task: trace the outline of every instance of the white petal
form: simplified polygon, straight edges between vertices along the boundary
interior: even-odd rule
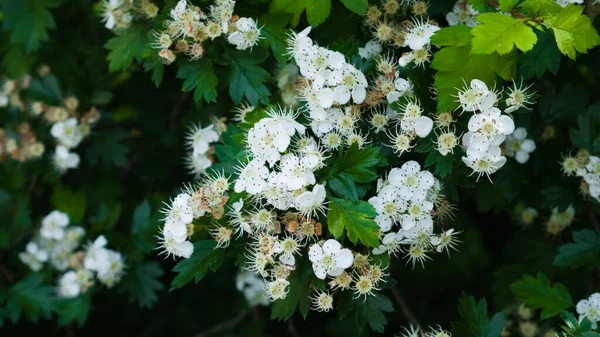
[[[352,92],[352,98],[355,104],[359,104],[361,103],[365,100],[366,96],[366,88],[363,86],[355,86]]]
[[[515,158],[518,163],[522,164],[526,163],[529,159],[530,156],[528,152],[522,151],[517,151],[515,155]]]
[[[311,246],[311,247],[308,254],[309,256],[309,260],[314,263],[314,262],[321,261],[321,260],[323,256],[323,252],[322,248],[319,244],[315,244]]]
[[[317,277],[322,280],[326,278],[327,272],[325,266],[319,263],[314,263],[312,264],[313,270],[314,272]]]
[[[323,252],[326,254],[335,254],[340,251],[341,247],[341,244],[337,241],[333,239],[328,239],[323,245]]]
[[[521,146],[521,150],[522,150],[529,153],[533,152],[536,148],[535,142],[533,140],[529,139],[525,139],[522,143]]]
[[[433,122],[431,118],[424,116],[420,116],[415,122],[415,131],[419,137],[423,138],[427,136],[431,131],[433,126]]]

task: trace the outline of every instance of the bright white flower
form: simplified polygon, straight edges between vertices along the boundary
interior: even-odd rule
[[[333,239],[328,239],[322,246],[318,243],[312,245],[309,251],[309,260],[312,262],[313,270],[319,279],[325,279],[327,275],[335,277],[343,273],[345,269],[351,267],[353,262],[353,254],[348,248],[341,248],[341,244],[337,241]]]
[[[500,143],[503,141],[505,136],[512,134],[515,128],[514,122],[511,117],[502,114],[499,108],[492,107],[490,109],[482,111],[481,113],[475,114],[471,117],[468,123],[469,132],[478,132],[484,135],[494,143],[498,141],[493,139],[498,136],[502,139]]]
[[[400,239],[397,233],[392,232],[385,235],[382,240],[380,246],[374,249],[373,250],[373,254],[378,255],[386,253],[390,255],[396,255],[400,250]]]
[[[422,138],[426,137],[431,131],[433,127],[433,120],[430,118],[422,115],[423,111],[418,101],[410,101],[400,107],[402,111],[399,117],[400,124],[402,131],[406,133],[413,132]]]
[[[359,104],[363,102],[366,97],[366,89],[368,85],[367,81],[363,73],[358,70],[351,65],[346,64],[346,66],[339,70],[335,70],[331,75],[331,81],[335,88],[332,94],[336,102],[340,104],[346,104],[352,97],[354,104]]]
[[[327,312],[333,309],[333,296],[328,293],[329,292],[323,291],[316,291],[311,298],[312,304],[313,304],[312,309],[321,312]]]
[[[570,4],[583,4],[584,2],[584,0],[555,0],[556,3],[563,7],[565,7]]]
[[[576,169],[576,175],[582,177],[584,181],[588,184],[589,193],[594,199],[600,200],[600,158],[596,156],[589,156],[589,160],[584,169]],[[567,171],[566,169],[563,170]]]
[[[296,198],[296,207],[299,211],[303,213],[310,219],[314,214],[319,213],[324,214],[326,207],[324,203],[326,198],[326,193],[325,188],[323,184],[314,185],[313,190],[304,192]]]
[[[48,252],[42,249],[34,242],[29,242],[26,246],[25,252],[19,253],[19,259],[25,264],[33,271],[36,272],[40,270],[43,264],[43,263],[47,261],[49,257]]]
[[[434,186],[435,179],[429,171],[425,170],[421,171],[421,168],[418,162],[414,161],[408,161],[399,168],[393,168],[390,172],[388,178],[391,185],[399,189],[399,194],[404,200],[411,201],[423,201],[427,195],[427,191]]]
[[[58,295],[64,298],[73,298],[79,295],[81,291],[81,285],[78,280],[78,274],[74,271],[70,271],[60,276],[57,289]]]
[[[458,101],[464,111],[488,110],[496,104],[498,99],[497,94],[493,91],[488,89],[487,85],[482,81],[477,79],[473,79],[469,86],[465,86],[458,94]]]
[[[57,145],[56,148],[55,153],[53,157],[54,164],[57,170],[61,173],[69,169],[77,168],[80,162],[80,156],[76,153],[71,153],[66,147],[61,145]]]
[[[527,135],[527,129],[520,127],[515,129],[513,133],[506,138],[506,152],[505,150],[507,156],[515,157],[516,161],[521,164],[526,163],[529,159],[530,154],[537,148],[534,141],[530,139],[526,139]]]
[[[315,184],[316,180],[313,172],[298,156],[291,154],[287,154],[281,160],[280,167],[281,173],[279,176],[279,181],[286,186],[290,190],[296,190],[309,185]]]
[[[193,244],[189,241],[177,242],[173,236],[169,233],[165,233],[163,228],[163,231],[159,237],[159,244],[157,248],[158,249],[162,250],[161,255],[163,254],[167,257],[172,256],[179,256],[187,259],[191,256],[194,250]]]
[[[72,117],[65,120],[57,122],[52,126],[51,131],[51,135],[58,140],[59,143],[64,146],[68,149],[71,149],[78,146],[83,139],[83,135],[80,131],[77,119]]]
[[[98,272],[102,270],[107,270],[109,263],[108,250],[106,249],[107,239],[101,234],[95,241],[87,246],[86,249],[84,261],[84,268],[90,270]]]
[[[396,186],[387,185],[380,190],[377,196],[372,197],[367,201],[374,207],[378,214],[378,215],[374,220],[379,226],[382,232],[387,232],[391,229],[393,224],[399,221],[401,213],[405,211],[407,206],[406,202],[399,194]]]
[[[430,40],[434,33],[440,29],[439,27],[422,20],[414,20],[411,29],[407,33],[405,39],[406,43],[413,51],[422,49],[431,42]]]
[[[199,125],[193,125],[187,137],[187,146],[191,149],[194,156],[202,155],[206,153],[210,148],[210,144],[219,141],[219,135],[215,129],[214,124],[211,124],[204,128]]]
[[[459,142],[458,138],[454,132],[448,129],[448,130],[439,134],[436,141],[437,149],[444,157],[449,153],[453,153],[454,148]]]
[[[295,238],[291,236],[289,236],[275,243],[273,247],[273,252],[278,255],[278,260],[286,265],[291,266],[295,266],[295,259],[294,255],[299,254],[301,246],[300,242]]]
[[[471,155],[468,154],[466,157],[462,157],[463,162],[470,168],[473,170],[473,173],[477,173],[478,178],[484,175],[489,176],[494,173],[502,167],[506,162],[506,157],[502,156],[500,148],[497,146],[492,146],[488,148],[487,152],[482,153],[478,153]]]
[[[432,244],[436,247],[436,252],[441,252],[445,250],[448,254],[451,249],[456,250],[456,246],[460,241],[455,237],[460,233],[453,230],[455,229],[450,229],[444,232],[443,232],[436,236],[432,236],[430,239]]]
[[[97,276],[100,281],[107,286],[111,287],[120,280],[124,272],[124,264],[123,259],[121,254],[115,251],[107,249],[107,259],[106,263],[101,264],[102,268],[98,272]]]
[[[290,283],[284,279],[277,279],[274,281],[268,282],[266,286],[266,291],[267,295],[272,302],[279,299],[285,299],[289,291],[288,287]]]
[[[252,230],[250,224],[247,220],[242,214],[241,212],[243,208],[244,204],[243,198],[231,204],[230,208],[230,212],[228,212],[229,220],[232,225],[236,228],[235,233],[240,237],[245,232],[251,234]]]
[[[600,321],[600,293],[596,292],[591,295],[588,299],[584,299],[579,301],[576,306],[576,310],[579,315],[580,322],[584,317],[591,321],[593,330],[598,327],[598,321]]]
[[[452,26],[460,24],[465,25],[471,27],[475,26],[480,23],[474,19],[479,13],[465,0],[458,0],[454,6],[452,12],[449,12],[446,16],[449,26]]]
[[[63,240],[65,227],[69,226],[69,218],[67,214],[59,211],[55,210],[48,214],[42,221],[42,227],[40,228],[40,232],[41,236],[48,239]]]
[[[258,28],[256,22],[252,19],[243,17],[236,21],[235,25],[237,30],[229,34],[228,39],[229,43],[235,45],[237,50],[243,50],[251,48],[257,44],[260,37],[260,28]]]
[[[105,27],[111,30],[115,28],[118,22],[123,15],[123,13],[120,7],[122,6],[125,0],[105,0],[102,4],[102,18],[105,23]]]
[[[242,191],[246,191],[250,194],[255,195],[264,191],[267,186],[265,179],[266,180],[269,174],[269,169],[263,165],[262,161],[258,159],[252,159],[249,163],[237,168],[239,172],[239,176],[234,185],[234,191],[237,193],[241,193]]]

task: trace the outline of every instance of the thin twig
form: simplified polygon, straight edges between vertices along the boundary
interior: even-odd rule
[[[249,310],[245,310],[240,312],[237,316],[230,320],[222,322],[206,330],[195,335],[194,337],[205,337],[210,336],[223,331],[235,328],[236,326],[242,322],[249,312]]]
[[[397,286],[392,288],[392,292],[397,302],[400,306],[401,310],[403,314],[408,320],[410,323],[416,326],[420,326],[420,324],[417,318],[413,315],[403,297]]]

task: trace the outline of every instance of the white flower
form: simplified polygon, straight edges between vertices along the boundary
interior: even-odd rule
[[[58,289],[57,289],[59,296],[66,298],[73,298],[79,295],[81,291],[81,285],[78,281],[78,274],[74,271],[70,271],[60,276],[58,283]]]
[[[249,194],[254,195],[261,193],[267,187],[266,180],[269,174],[269,169],[265,166],[264,166],[262,161],[258,159],[252,159],[249,163],[237,168],[239,172],[239,176],[234,185],[234,192],[239,193],[246,190]]]
[[[48,252],[42,249],[34,242],[29,242],[26,246],[25,252],[19,253],[19,258],[24,264],[28,265],[31,270],[35,272],[39,271],[44,263],[49,259]]]
[[[373,254],[378,255],[386,253],[390,255],[395,255],[400,249],[400,239],[397,233],[392,232],[385,235],[381,242],[381,245],[373,250]]]
[[[264,281],[254,273],[249,271],[243,271],[237,274],[236,281],[236,289],[244,294],[245,299],[251,307],[260,305],[261,306],[267,306],[269,303],[267,295],[263,287]]]
[[[312,263],[314,274],[320,279],[325,279],[327,275],[335,277],[343,273],[345,269],[351,267],[353,262],[353,254],[348,248],[341,248],[341,244],[337,241],[333,239],[328,239],[322,246],[317,243],[312,246],[309,251],[309,259]]]
[[[529,158],[531,153],[537,148],[534,141],[530,139],[526,139],[527,135],[527,129],[520,127],[515,129],[513,133],[506,138],[506,156],[514,156],[518,163],[523,164],[527,162]]]
[[[104,235],[100,235],[95,241],[87,246],[85,254],[84,263],[84,268],[89,270],[96,271],[105,270],[108,266],[109,263],[108,258],[108,251],[105,247],[107,243],[107,241]]]
[[[191,256],[194,250],[193,244],[189,241],[177,242],[170,233],[165,233],[164,229],[159,238],[159,244],[158,249],[162,249],[161,256],[163,253],[167,257],[172,256],[179,256],[187,259]]]
[[[100,281],[101,282],[109,287],[113,286],[117,282],[121,279],[124,271],[124,265],[122,255],[118,252],[111,250],[107,249],[107,262],[102,264],[102,268],[98,270],[97,276]]]
[[[120,8],[123,4],[125,0],[104,0],[102,7],[102,17],[106,28],[111,30],[114,29],[121,14]]]
[[[187,145],[192,151],[194,157],[205,154],[210,148],[210,144],[219,141],[219,134],[215,129],[214,124],[211,124],[204,128],[199,125],[194,125],[191,130],[187,136]]]
[[[61,145],[57,145],[56,148],[55,153],[53,157],[54,164],[57,169],[61,173],[69,169],[77,168],[80,162],[80,158],[78,154],[69,152],[67,148]]]
[[[434,186],[435,179],[429,171],[425,170],[421,171],[419,163],[415,161],[408,161],[399,168],[393,168],[390,172],[388,177],[389,183],[399,189],[399,194],[404,200],[411,201],[423,201],[427,195],[427,191]]]
[[[431,42],[430,40],[434,33],[440,29],[439,27],[422,20],[414,20],[412,27],[407,33],[405,39],[406,43],[413,51],[422,49]]]
[[[431,131],[433,127],[433,120],[430,118],[422,115],[423,111],[418,102],[416,101],[410,101],[401,107],[402,111],[399,118],[402,131],[406,133],[411,132],[416,133],[419,137],[423,138],[427,136]]]
[[[374,207],[378,214],[378,215],[374,220],[379,226],[382,232],[388,232],[394,223],[399,221],[400,214],[406,210],[407,204],[405,200],[398,194],[397,186],[387,185],[380,190],[377,196],[372,197],[367,201]]]
[[[449,12],[446,16],[449,26],[452,26],[460,24],[472,27],[480,23],[474,19],[479,13],[465,0],[458,0],[454,6],[452,12]]]
[[[502,136],[500,143],[504,140],[504,136],[509,135],[514,131],[515,127],[514,122],[511,117],[502,114],[499,108],[492,107],[492,108],[485,110],[480,113],[474,114],[470,119],[468,123],[469,132],[478,132],[486,136],[491,140],[498,135]]]
[[[266,291],[267,295],[272,302],[279,299],[285,299],[289,291],[288,287],[290,283],[284,279],[277,279],[267,283],[266,287]]]
[[[62,240],[64,236],[64,230],[69,224],[69,218],[67,214],[59,211],[55,210],[48,214],[42,221],[42,226],[40,230],[40,233],[44,238],[58,240]]]
[[[359,50],[359,55],[364,59],[369,59],[381,53],[382,49],[382,45],[378,42],[374,40],[370,40],[372,41],[367,42],[365,46],[366,47],[360,47]]]
[[[68,149],[71,149],[78,146],[83,139],[83,135],[80,131],[77,119],[72,117],[65,120],[57,122],[52,126],[51,131],[51,135],[58,140],[60,144],[64,146]]]
[[[172,202],[169,208],[162,212],[166,214],[165,221],[165,227],[169,226],[178,227],[182,226],[184,227],[192,222],[194,218],[192,206],[192,196],[187,193],[180,193]]]
[[[477,173],[478,177],[485,174],[489,177],[490,175],[494,173],[502,167],[506,162],[506,157],[502,156],[500,148],[497,146],[490,146],[486,152],[473,154],[462,157],[463,162],[470,168],[473,170],[473,173]]]
[[[280,164],[281,173],[279,176],[279,181],[283,184],[290,190],[295,190],[310,185],[315,184],[316,180],[313,172],[297,155],[289,154],[283,157]]]
[[[237,30],[229,34],[228,39],[229,43],[235,45],[237,50],[244,50],[252,47],[256,45],[260,37],[260,28],[258,28],[256,22],[252,19],[243,17],[236,21],[235,25]]]
[[[284,239],[275,243],[273,247],[273,252],[279,255],[279,260],[286,265],[291,266],[295,266],[295,259],[294,254],[298,254],[300,250],[301,244],[297,240],[297,239],[291,236],[289,236]]]
[[[477,79],[473,79],[469,86],[465,86],[465,88],[458,93],[458,101],[464,111],[488,110],[496,104],[498,99],[496,93],[488,89],[487,85],[482,81]]]
[[[268,113],[270,117],[262,119],[251,128],[248,133],[247,142],[253,157],[262,161],[267,161],[271,166],[281,159],[281,153],[286,151],[291,141],[291,137],[297,132],[301,134],[305,133],[305,127],[301,124],[295,121],[298,113],[291,110],[281,109],[278,111],[271,109]]]
[[[242,214],[241,212],[243,208],[244,204],[243,198],[231,204],[230,208],[230,212],[228,212],[229,220],[232,225],[236,228],[235,233],[237,233],[239,238],[245,232],[251,234],[252,230],[250,224]]]
[[[333,309],[333,296],[325,291],[316,291],[314,295],[311,297],[312,305],[313,303],[312,309],[321,312],[327,312]]]
[[[318,184],[314,186],[312,191],[307,191],[299,195],[296,199],[296,208],[300,211],[304,213],[309,218],[319,211],[323,215],[326,208],[324,202],[326,197],[326,193],[325,188],[323,184]]]
[[[576,312],[580,315],[579,320],[581,321],[584,317],[591,321],[593,329],[596,329],[600,320],[600,293],[596,292],[591,295],[588,299],[584,299],[579,301],[576,306]]]
[[[334,71],[331,75],[332,81],[335,86],[332,94],[336,102],[340,104],[345,104],[352,98],[355,105],[363,102],[366,97],[366,89],[368,85],[367,81],[363,73],[358,70],[351,65],[347,64],[343,69]]]

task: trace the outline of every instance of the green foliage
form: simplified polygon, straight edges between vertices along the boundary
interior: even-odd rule
[[[597,337],[600,335],[592,331],[592,327],[591,323],[589,319],[585,318],[580,322],[571,312],[564,311],[560,316],[564,323],[560,325],[565,334],[570,337]]]
[[[231,63],[231,69],[229,75],[229,92],[233,101],[237,104],[241,103],[244,98],[253,105],[256,105],[259,101],[264,104],[268,104],[271,93],[264,83],[269,80],[270,76],[268,72],[262,68],[258,66],[267,56],[263,49],[255,49],[253,53],[249,54],[235,50],[228,51],[227,55]]]
[[[148,41],[145,29],[140,26],[134,26],[124,31],[121,35],[113,37],[103,46],[110,51],[107,57],[109,64],[109,71],[113,72],[126,70],[131,66],[134,59],[140,63],[142,60],[142,54]]]
[[[146,262],[136,265],[130,270],[128,272],[124,279],[119,283],[119,292],[126,292],[130,302],[136,302],[140,308],[145,308],[150,307],[158,300],[157,293],[163,289],[163,284],[158,280],[164,273],[157,262]]]
[[[49,40],[48,30],[54,29],[56,25],[53,17],[49,10],[58,6],[62,0],[47,0],[43,1],[25,0],[3,0],[0,10],[3,15],[2,29],[6,32],[10,32],[10,39],[11,43],[21,45],[28,54],[39,49],[41,43]]]
[[[349,9],[355,13],[359,15],[364,15],[367,9],[368,5],[368,0],[341,0],[342,3]]]
[[[535,32],[538,38],[538,41],[530,52],[525,53],[520,56],[518,60],[519,65],[519,74],[525,79],[531,79],[534,75],[540,78],[544,75],[547,70],[556,75],[557,72],[560,65],[561,55],[553,35],[547,30]]]
[[[587,16],[582,14],[585,7],[571,4],[561,9],[556,15],[549,15],[544,20],[544,25],[549,28],[554,32],[555,37],[559,50],[570,58],[574,60],[578,53],[585,53],[592,48],[600,44],[600,37],[594,28],[591,19]]]
[[[578,267],[583,265],[587,265],[590,267],[594,267],[600,264],[600,238],[594,231],[587,229],[572,232],[574,243],[566,243],[559,247],[558,252],[554,260],[554,265],[565,267]]]
[[[326,20],[330,13],[331,7],[331,0],[274,0],[270,5],[270,10],[273,12],[285,12],[293,15],[291,25],[294,29],[298,24],[302,13],[306,11],[306,15],[308,22],[311,26],[317,26],[321,24]],[[352,4],[352,7],[358,9],[358,3],[363,1],[347,1]]]
[[[309,263],[306,259],[297,271],[292,272],[288,280],[290,282],[289,291],[285,298],[275,301],[272,306],[270,318],[285,321],[292,317],[298,308],[298,310],[305,319],[309,312],[311,304],[310,300],[311,290],[309,279],[312,273],[310,262]]]
[[[577,120],[578,129],[570,129],[570,138],[574,146],[579,148],[588,150],[594,154],[600,154],[600,101],[597,101],[590,106],[587,110],[579,113]]]
[[[279,66],[281,68],[285,66],[287,62],[286,54],[287,44],[287,37],[288,31],[284,28],[290,21],[292,16],[284,13],[267,13],[258,20],[259,24],[264,24],[264,26],[261,30],[261,36],[265,36],[260,42],[263,47],[269,47]]]
[[[49,318],[50,314],[57,309],[53,286],[46,285],[44,281],[44,274],[40,273],[31,273],[10,288],[6,302],[6,317],[14,323],[18,321],[21,315],[25,314],[30,321],[38,322],[40,318]]]
[[[184,79],[182,91],[187,92],[194,90],[194,100],[198,101],[203,98],[206,102],[216,102],[218,78],[214,73],[213,64],[207,59],[204,58],[193,62],[185,61],[179,68],[177,74],[177,78]]]
[[[542,309],[541,318],[546,319],[555,316],[574,305],[568,290],[561,283],[551,283],[544,274],[538,272],[537,279],[529,275],[525,275],[522,280],[517,281],[509,286],[516,296],[517,300],[522,301],[528,307],[534,309]]]
[[[506,15],[498,13],[484,13],[477,16],[477,20],[482,23],[472,28],[472,33],[474,37],[472,41],[472,52],[475,54],[490,54],[496,51],[500,55],[510,53],[515,46],[522,51],[528,51],[532,49],[537,41],[537,37],[532,28],[526,25],[526,21],[522,19],[516,19]]]
[[[366,327],[367,323],[375,332],[383,333],[385,327],[388,321],[384,313],[394,312],[394,308],[392,302],[386,296],[381,293],[376,292],[373,296],[369,296],[363,301],[359,301],[356,305],[356,323],[359,331],[362,331]]]
[[[484,297],[477,302],[474,297],[463,293],[459,300],[458,308],[462,321],[457,321],[452,323],[452,334],[457,336],[472,337],[499,337],[505,324],[504,315],[502,312],[495,313],[490,319],[488,315],[487,303]]]
[[[356,244],[359,240],[364,244],[371,247],[376,247],[379,245],[378,232],[379,226],[372,220],[377,214],[373,206],[366,202],[362,201],[355,202],[347,201],[342,199],[332,198],[327,214],[328,228],[335,238],[340,238],[345,230],[347,235],[351,242]]]
[[[121,142],[128,138],[127,132],[122,129],[115,129],[96,134],[93,138],[91,146],[87,149],[86,157],[87,161],[92,165],[102,162],[105,168],[118,167],[124,167],[127,163],[127,156],[130,148]]]
[[[82,224],[86,210],[86,199],[83,191],[73,191],[61,185],[55,187],[50,200],[55,209],[62,211],[68,214],[71,222],[77,224]]]
[[[386,160],[382,157],[378,148],[368,146],[360,150],[357,145],[353,144],[347,151],[343,153],[337,158],[330,171],[328,177],[328,186],[340,197],[356,201],[361,197],[360,188],[357,184],[371,182],[377,179],[376,166],[380,166]]]
[[[177,289],[182,287],[193,279],[197,283],[203,279],[209,269],[214,272],[220,267],[224,259],[225,253],[224,249],[215,249],[216,241],[212,240],[201,240],[194,243],[194,251],[190,258],[178,262],[173,269],[173,271],[178,273],[171,283],[170,291]]]
[[[79,327],[83,326],[89,314],[90,308],[90,295],[89,293],[70,299],[65,299],[61,300],[58,304],[58,311],[59,317],[58,324],[62,326],[68,325],[75,321]]]

